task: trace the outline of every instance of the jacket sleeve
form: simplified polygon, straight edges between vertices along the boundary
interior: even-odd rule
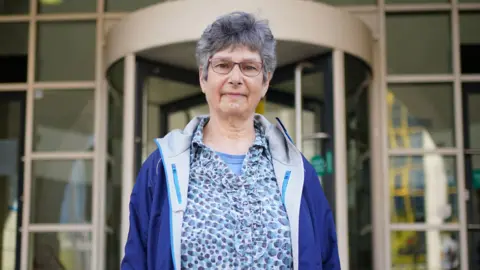
[[[148,226],[150,218],[150,212],[152,200],[152,183],[154,183],[154,178],[156,174],[156,163],[161,160],[156,153],[153,153],[143,164],[138,175],[130,198],[129,209],[129,229],[127,241],[125,248],[125,253],[121,265],[121,270],[147,270],[147,252],[146,248],[147,244],[147,238]]]
[[[328,200],[327,200],[319,180],[312,166],[309,164],[309,170],[307,170],[308,178],[308,191],[313,210],[312,213],[314,216],[314,229],[316,237],[321,253],[323,270],[340,270],[341,268],[339,256],[338,252],[337,237],[333,214],[330,207]]]

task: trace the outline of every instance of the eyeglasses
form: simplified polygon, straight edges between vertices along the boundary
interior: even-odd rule
[[[236,65],[238,65],[242,73],[246,76],[250,77],[254,77],[260,74],[262,70],[262,63],[253,61],[235,62],[225,59],[210,59],[209,61],[211,65],[214,72],[225,75],[231,72]]]

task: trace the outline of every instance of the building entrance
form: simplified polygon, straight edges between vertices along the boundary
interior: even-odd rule
[[[257,110],[274,124],[279,117],[295,144],[314,166],[335,216],[342,269],[372,269],[371,232],[368,228],[371,224],[369,186],[369,156],[368,95],[372,74],[371,68],[372,38],[367,27],[349,15],[322,4],[293,1],[251,1],[239,2],[235,9],[255,13],[268,20],[277,39],[277,51],[278,65],[265,99]],[[217,17],[234,10],[228,3],[216,2],[208,13],[195,13],[196,1],[180,1],[159,4],[134,13],[111,30],[107,38],[107,78],[112,91],[123,104],[122,176],[122,189],[121,248],[125,244],[128,231],[129,200],[137,172],[148,155],[157,149],[154,139],[162,136],[174,129],[182,129],[195,116],[206,114],[208,110],[204,94],[200,91],[198,69],[194,59],[195,44],[203,28]],[[161,26],[185,24],[180,17],[159,16],[177,10],[188,10],[196,14],[184,14],[184,18],[197,18],[196,22],[179,32],[156,29],[150,33],[146,24]],[[287,20],[279,10],[296,10]],[[328,16],[328,31],[322,32],[317,28],[326,25],[323,21]],[[331,25],[342,25],[341,29],[331,30]],[[359,241],[366,245],[354,245]],[[338,39],[340,34],[346,39]]]

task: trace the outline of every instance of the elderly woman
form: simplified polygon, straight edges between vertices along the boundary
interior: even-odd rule
[[[275,46],[276,42],[267,24],[263,21],[257,21],[251,14],[236,12],[219,18],[206,29],[198,42],[196,52],[199,70],[200,85],[208,103],[209,115],[195,118],[182,130],[172,131],[163,138],[156,140],[158,150],[151,154],[142,167],[131,196],[129,234],[121,269],[148,270],[173,269],[340,269],[333,216],[314,169],[291,142],[281,123],[274,125],[254,112],[260,100],[266,95],[276,64]]]

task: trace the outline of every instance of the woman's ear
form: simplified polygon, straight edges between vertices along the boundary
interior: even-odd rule
[[[199,80],[201,89],[204,94],[205,92],[205,82],[206,82],[203,75],[203,69],[201,66],[199,69]]]
[[[262,91],[262,98],[265,97],[266,94],[268,90],[269,86],[272,76],[273,75],[269,72],[267,75],[266,81],[264,83]]]

